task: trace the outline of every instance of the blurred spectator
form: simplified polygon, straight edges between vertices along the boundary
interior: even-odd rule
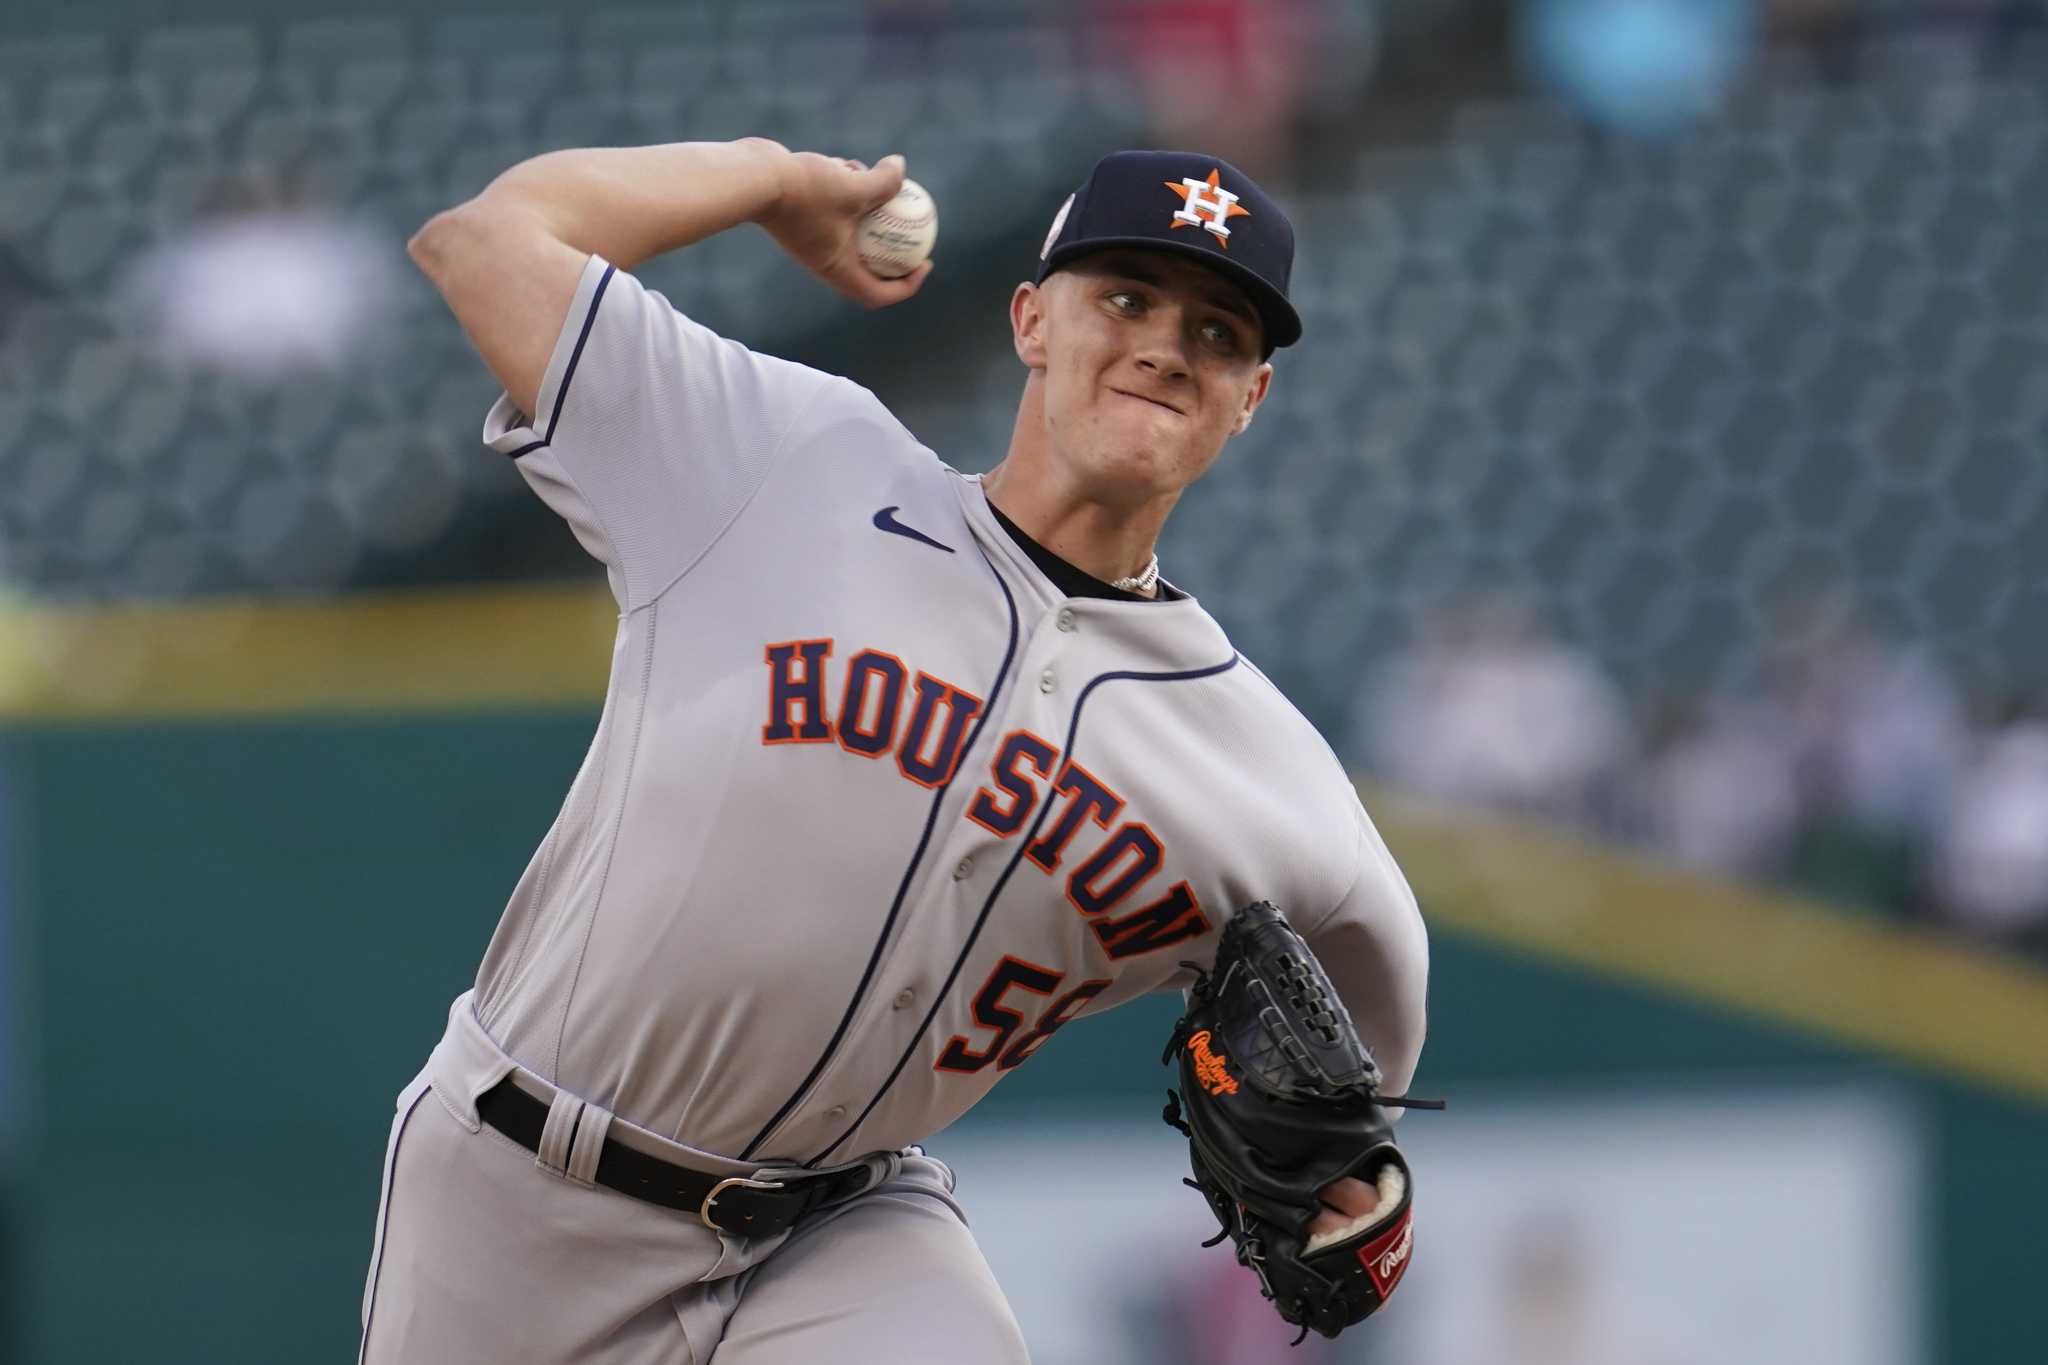
[[[1287,166],[1297,147],[1291,134],[1311,84],[1321,9],[1313,0],[1120,0],[1101,9],[1097,59],[1109,70],[1132,70],[1142,90],[1153,132],[1161,143],[1203,148],[1255,173],[1262,182],[1283,183],[1291,177]]]
[[[1800,828],[1780,872],[1789,883],[1839,903],[1905,915],[1915,908],[1929,842],[1953,793],[1968,750],[1968,716],[1954,680],[1927,652],[1887,641],[1855,619],[1855,611],[1842,591],[1812,591],[1777,607],[1774,702],[1784,717],[1781,742],[1796,779]]]
[[[1936,825],[1951,799],[1968,748],[1968,718],[1956,685],[1925,651],[1893,644],[1853,624],[1824,627],[1790,656],[1783,685],[1798,759],[1802,803],[1809,816],[1790,873],[1801,886],[1841,901],[1905,913],[1914,904],[1915,868],[1921,864]]]
[[[1522,29],[1525,59],[1536,75],[1592,121],[1612,131],[1637,137],[1665,137],[1682,131],[1717,111],[1740,74],[1755,42],[1754,0],[1531,0]]]
[[[173,355],[256,382],[274,382],[297,371],[337,372],[361,350],[374,320],[408,282],[401,245],[388,230],[351,220],[324,206],[299,203],[270,182],[251,180],[231,189],[213,217],[163,241],[138,258],[116,290],[139,331]]]
[[[2015,723],[1987,738],[1963,777],[1939,833],[1931,869],[1933,889],[1941,913],[1974,932],[1996,938],[2037,937],[2048,924],[2048,722],[2034,720]]]
[[[1504,596],[1482,596],[1457,605],[1436,620],[1419,646],[1395,658],[1362,694],[1359,717],[1368,767],[1418,794],[1461,803],[1547,813],[1587,821],[1633,747],[1620,694],[1590,657],[1544,634],[1521,605]]]
[[[1790,701],[1816,802],[1842,811],[1849,820],[1877,832],[1910,837],[1924,834],[1946,802],[1965,754],[1969,724],[1955,683],[1923,650],[1896,646],[1854,629],[1814,650],[1797,664]]]
[[[1722,706],[1682,729],[1648,766],[1644,780],[1644,813],[1652,842],[1681,865],[1703,872],[1752,877],[1778,873],[1798,831],[1802,810],[1786,718],[1772,710],[1751,707]]]

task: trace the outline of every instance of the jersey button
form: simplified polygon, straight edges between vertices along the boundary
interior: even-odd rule
[[[971,857],[963,857],[956,865],[953,876],[956,881],[965,879],[973,872],[973,861]]]
[[[1051,694],[1056,688],[1056,676],[1053,669],[1047,668],[1041,675],[1039,682],[1039,688],[1042,693]]]
[[[1056,619],[1057,628],[1062,632],[1073,633],[1076,629],[1076,619],[1075,614],[1071,608],[1062,608],[1059,612]]]
[[[915,1001],[914,989],[906,987],[897,994],[894,1000],[894,1009],[901,1010],[907,1008]]]
[[[835,1122],[844,1119],[848,1111],[844,1105],[834,1106],[825,1112],[825,1117]]]

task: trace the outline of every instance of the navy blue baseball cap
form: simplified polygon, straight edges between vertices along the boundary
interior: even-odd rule
[[[1043,245],[1037,281],[1086,254],[1113,246],[1166,250],[1197,259],[1245,289],[1262,321],[1269,348],[1293,345],[1301,337],[1301,320],[1286,296],[1294,252],[1294,229],[1284,212],[1255,182],[1224,160],[1193,152],[1126,150],[1103,157],[1058,212]]]

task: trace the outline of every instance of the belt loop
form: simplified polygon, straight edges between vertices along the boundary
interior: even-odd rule
[[[571,1182],[586,1186],[594,1185],[599,1161],[613,1116],[611,1112],[595,1104],[585,1104],[581,1119],[574,1132],[564,1173]]]
[[[583,1100],[558,1087],[551,1103],[536,1152],[536,1164],[557,1175],[564,1175],[578,1120],[585,1106]]]

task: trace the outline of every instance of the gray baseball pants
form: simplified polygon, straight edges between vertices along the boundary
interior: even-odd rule
[[[864,1365],[1028,1361],[1017,1325],[952,1196],[953,1177],[944,1164],[915,1150],[869,1158],[887,1167],[882,1181],[854,1199],[822,1209],[777,1238],[745,1239],[712,1232],[696,1218],[576,1179],[595,1164],[595,1149],[532,1153],[479,1121],[475,1100],[518,1067],[484,1033],[465,994],[451,1010],[450,1026],[422,1073],[401,1093],[387,1151],[377,1231],[363,1307],[362,1365],[593,1362],[603,1365]],[[756,1168],[692,1150],[612,1119],[612,1136],[703,1171],[747,1175]],[[605,1131],[587,1108],[577,1133]],[[521,1071],[537,1094],[546,1084]]]

